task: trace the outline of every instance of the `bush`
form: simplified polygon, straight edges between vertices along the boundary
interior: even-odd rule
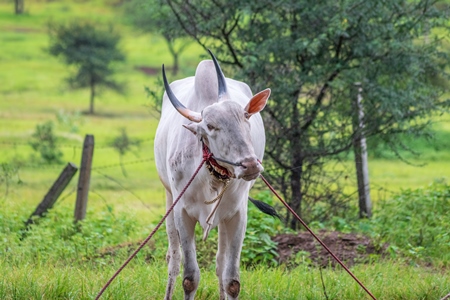
[[[104,264],[115,259],[124,261],[138,246],[142,241],[154,228],[156,224],[150,224],[146,226],[139,226],[136,219],[129,216],[125,213],[113,213],[111,207],[104,211],[95,214],[76,224],[73,223],[73,211],[57,206],[49,211],[45,217],[36,219],[34,224],[30,226],[29,230],[25,231],[24,222],[28,216],[26,210],[8,214],[0,212],[0,256],[13,263],[32,258],[41,262],[56,260],[75,262],[90,260],[100,264]],[[241,256],[241,261],[244,266],[253,266],[257,264],[272,266],[276,265],[276,243],[271,240],[271,236],[275,235],[282,226],[280,221],[263,214],[249,203],[248,225]],[[203,234],[201,228],[197,225],[196,240],[198,262],[202,268],[215,268],[215,257],[217,249],[217,229],[211,231],[209,237],[204,243],[201,239]],[[168,244],[164,226],[163,225],[137,256],[146,260],[164,261]],[[258,198],[270,203],[270,197],[266,194],[259,194]]]
[[[34,151],[38,152],[45,163],[57,163],[61,162],[62,153],[59,149],[57,145],[57,138],[53,130],[54,126],[52,121],[48,121],[42,124],[38,124],[36,127],[36,131],[32,134],[32,141],[29,142]]]
[[[278,255],[276,251],[277,245],[271,238],[284,229],[280,220],[262,213],[253,204],[249,203],[248,212],[248,217],[246,234],[241,254],[241,263],[247,266],[252,266],[257,264],[261,264],[269,266],[275,266],[278,264],[276,259]],[[261,192],[255,197],[258,199],[270,205],[274,205],[270,192]]]
[[[32,258],[41,262],[56,260],[75,262],[98,257],[100,250],[106,246],[119,244],[128,240],[136,231],[136,221],[129,217],[124,213],[114,214],[110,211],[105,211],[96,216],[92,216],[81,222],[74,224],[73,219],[73,211],[56,207],[49,211],[45,217],[39,219],[25,231],[24,220],[24,212],[16,213],[0,213],[0,256],[8,260],[20,262]]]
[[[389,242],[391,253],[396,254],[401,254],[409,258],[412,263],[416,263],[422,261],[433,263],[437,261],[445,265],[450,265],[450,187],[447,183],[437,182],[427,187],[414,190],[409,189],[404,191],[388,201],[383,203],[374,215],[372,222],[375,235],[383,242]]]

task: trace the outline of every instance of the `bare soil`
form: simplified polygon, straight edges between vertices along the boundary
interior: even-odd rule
[[[299,263],[303,256],[312,264],[324,267],[331,266],[335,266],[338,264],[320,243],[316,241],[312,235],[308,232],[301,232],[297,234],[280,234],[271,239],[278,243],[277,251],[279,255],[279,263],[295,264]],[[359,234],[347,234],[339,232],[323,230],[315,233],[333,253],[349,267],[357,263],[366,263],[370,261],[371,255],[384,256],[385,252],[387,246],[378,247],[372,242],[370,238]]]
[[[152,68],[154,67],[142,66],[136,66],[135,69],[136,69],[147,75],[151,75],[150,76],[157,74],[162,71],[160,69]]]
[[[277,243],[278,262],[293,267],[301,263],[310,263],[311,265],[325,267],[333,267],[339,264],[334,259],[309,232],[302,232],[295,234],[280,234],[271,239]],[[372,256],[383,257],[387,255],[386,251],[387,245],[378,246],[368,237],[360,234],[346,233],[322,230],[315,233],[332,252],[349,267],[355,264],[370,262]],[[101,250],[94,258],[115,257],[120,250],[125,248],[128,255],[134,252],[140,244],[140,242],[128,242],[123,244],[107,247]],[[151,261],[154,248],[154,241],[150,241],[144,248],[146,261]],[[215,251],[211,251],[211,257],[206,257],[204,263],[207,267],[214,259]]]
[[[147,75],[151,76],[159,74],[161,74],[161,68],[157,68],[146,66],[135,66],[135,69]],[[166,72],[171,72],[173,68],[171,67],[166,66],[165,68]]]

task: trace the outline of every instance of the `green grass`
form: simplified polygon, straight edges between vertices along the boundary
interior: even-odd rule
[[[93,299],[101,289],[104,284],[120,265],[119,261],[110,262],[106,265],[78,264],[70,266],[62,266],[55,263],[33,263],[22,266],[13,266],[0,262],[3,272],[8,273],[10,280],[0,279],[0,298],[7,300],[12,299]],[[244,270],[241,275],[241,290],[240,299],[343,299],[350,300],[371,299],[364,291],[345,271],[328,269],[322,271],[323,281],[328,298],[325,297],[319,270],[302,266],[292,270],[257,268],[253,270]],[[415,267],[405,266],[392,261],[381,264],[354,267],[352,271],[378,299],[434,300],[443,297],[449,291],[445,288],[450,286],[450,277],[447,273],[419,270]],[[163,299],[166,280],[166,269],[163,265],[148,264],[142,259],[136,259],[114,280],[101,299]],[[218,299],[218,287],[215,271],[202,269],[200,285],[195,299]],[[179,277],[173,299],[183,299]]]
[[[150,106],[143,87],[157,88],[157,77],[144,75],[135,67],[148,66],[159,70],[162,63],[171,65],[171,58],[161,37],[140,33],[127,25],[117,11],[116,1],[99,0],[91,1],[67,1],[25,1],[26,14],[17,17],[13,13],[13,2],[0,0],[0,166],[17,160],[23,163],[18,172],[6,178],[0,169],[0,293],[0,299],[92,299],[128,255],[123,248],[115,257],[95,258],[99,251],[115,245],[140,241],[149,233],[164,210],[164,192],[157,176],[153,159],[153,140],[159,116]],[[47,30],[48,21],[66,21],[77,18],[94,19],[104,24],[113,23],[124,36],[120,46],[127,55],[127,62],[119,67],[117,79],[127,82],[127,92],[123,95],[105,92],[95,101],[96,115],[90,116],[82,113],[88,109],[89,94],[87,90],[70,90],[63,80],[72,72],[62,62],[46,53],[49,41]],[[39,157],[28,145],[36,126],[49,120],[53,121],[62,145],[63,161],[80,164],[82,142],[86,134],[94,134],[96,145],[86,221],[81,232],[75,231],[71,224],[74,206],[77,177],[72,180],[47,218],[34,228],[24,241],[18,240],[25,221],[45,195],[65,164],[44,166],[38,164]],[[404,152],[405,158],[416,166],[405,164],[381,147],[379,153],[371,153],[369,164],[374,204],[404,189],[421,187],[441,178],[450,179],[450,117],[444,115],[434,127],[436,138],[431,145],[422,139],[403,138],[414,149],[423,153],[416,157]],[[438,299],[449,292],[450,277],[446,271],[408,265],[403,261],[382,261],[375,258],[373,264],[356,266],[352,269],[379,299]],[[325,299],[318,269],[301,266],[293,270],[258,267],[254,269],[243,270],[241,299]],[[142,253],[123,272],[106,292],[105,299],[159,299],[163,297],[166,280],[166,269],[164,261],[165,235],[161,230],[152,242],[153,248]],[[364,293],[347,274],[340,270],[327,269],[322,271],[329,299],[365,299]],[[126,176],[122,172],[118,153],[108,146],[123,126],[130,137],[142,139],[142,144],[137,153],[128,153],[123,158]],[[209,299],[219,297],[213,264],[202,271],[202,279],[197,299]],[[181,57],[181,77],[192,75],[204,51],[193,43]],[[354,192],[355,183],[353,161],[347,160],[337,167],[348,174],[346,185],[349,192]],[[56,115],[62,111],[68,117],[79,114],[79,118],[74,121],[79,130],[73,133],[67,125],[58,123]],[[176,286],[176,299],[182,298],[181,283]],[[149,263],[145,255],[155,256]],[[200,248],[208,248],[210,244],[202,244]]]
[[[11,3],[0,3],[0,16],[1,42],[0,59],[2,66],[0,73],[0,79],[3,83],[0,88],[0,154],[4,163],[13,160],[25,160],[26,164],[20,170],[20,184],[12,183],[8,197],[8,202],[13,202],[15,206],[27,205],[30,209],[40,201],[64,166],[54,166],[48,169],[33,168],[36,163],[28,142],[37,125],[51,119],[56,123],[56,114],[61,111],[67,114],[87,111],[89,96],[88,90],[70,90],[64,80],[71,72],[61,61],[49,55],[45,50],[49,43],[47,31],[47,22],[51,19],[55,21],[66,21],[77,18],[90,18],[103,23],[109,23],[115,20],[121,21],[120,14],[113,15],[114,8],[109,1],[97,1],[86,3],[75,3],[70,0],[44,3],[26,2],[26,14],[19,16],[13,15],[13,7]],[[139,34],[117,21],[116,26],[124,35],[121,46],[127,54],[128,62],[120,66],[117,78],[127,84],[126,95],[120,95],[105,91],[96,100],[96,116],[82,115],[77,133],[71,133],[63,125],[57,125],[57,134],[65,145],[76,145],[76,148],[63,147],[64,159],[79,165],[82,144],[85,134],[95,135],[96,148],[94,157],[89,210],[95,211],[105,203],[125,208],[132,213],[137,213],[147,220],[164,209],[163,191],[156,173],[153,161],[153,138],[158,121],[156,112],[153,112],[143,87],[155,88],[155,79],[136,70],[136,66],[147,66],[159,68],[162,63],[170,64],[171,59],[161,38]],[[144,163],[126,166],[128,178],[123,175],[120,166],[96,170],[97,167],[119,164],[119,155],[107,146],[122,127],[126,128],[128,135],[145,141],[136,155],[128,154],[123,158],[125,163],[145,159]],[[192,68],[198,61],[199,50],[190,51],[183,58],[183,65]],[[71,191],[76,183],[74,179],[67,191]],[[71,194],[66,201],[73,202],[75,195]],[[0,195],[4,192],[2,185]],[[186,63],[189,59],[193,64]]]

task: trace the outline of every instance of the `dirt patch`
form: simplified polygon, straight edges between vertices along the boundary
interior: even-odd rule
[[[279,262],[294,265],[305,261],[317,265],[324,267],[329,266],[335,266],[338,264],[332,257],[313,237],[309,232],[303,232],[296,234],[281,234],[271,239],[278,243],[277,251],[279,255]],[[378,248],[369,237],[357,234],[346,234],[335,231],[331,232],[323,230],[315,233],[333,253],[349,267],[357,263],[367,263],[373,255],[380,256],[384,256],[387,245]]]
[[[279,263],[285,264],[290,267],[294,267],[302,263],[307,263],[316,266],[326,267],[339,265],[331,256],[313,237],[309,232],[301,232],[297,234],[280,234],[271,239],[278,243],[277,250]],[[364,263],[368,263],[374,258],[386,257],[388,255],[386,251],[388,245],[378,246],[368,237],[360,234],[346,234],[341,232],[321,230],[315,233],[335,255],[349,267],[355,264]],[[130,255],[138,248],[141,242],[128,242],[117,245],[106,247],[102,249],[95,255],[91,258],[107,258],[114,259],[120,253]],[[143,248],[140,254],[148,263],[155,259],[154,255],[155,244],[152,239]],[[208,266],[214,263],[214,259],[215,251],[205,251],[211,254],[200,259],[200,265]],[[198,244],[198,251],[202,253],[203,247],[215,250],[215,242],[211,240],[211,245],[207,246],[201,246],[204,244]]]
[[[161,74],[161,68],[157,68],[146,66],[135,66],[135,69],[147,75],[151,76],[159,74]],[[166,73],[168,73],[172,72],[173,67],[167,67],[167,66],[165,67]]]
[[[147,75],[154,75],[161,71],[160,70],[160,69],[155,68],[151,67],[143,66],[136,66],[135,69],[140,71]]]
[[[41,30],[33,28],[23,27],[7,26],[2,28],[6,31],[9,31],[19,33],[31,33],[42,32]]]
[[[89,258],[91,259],[96,259],[100,258],[107,259],[115,259],[120,253],[124,254],[128,257],[138,249],[142,242],[126,242],[121,244],[113,246],[109,246],[102,249],[95,255]],[[151,254],[155,247],[153,242],[150,241],[141,249],[140,254],[145,260],[145,261],[149,263],[154,260],[153,254]],[[120,259],[123,259],[122,255]]]

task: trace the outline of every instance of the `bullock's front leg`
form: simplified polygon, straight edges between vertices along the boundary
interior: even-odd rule
[[[226,235],[224,230],[227,230],[223,227],[227,226],[222,223],[220,223],[218,227],[219,236],[218,239],[218,249],[216,255],[216,274],[218,278],[219,284],[219,288],[220,296],[219,300],[225,300],[226,296],[222,278],[223,278],[223,273],[225,264],[226,246],[227,244],[226,239]]]
[[[199,283],[200,277],[200,272],[197,261],[196,257],[195,240],[195,229],[196,221],[188,216],[184,209],[180,214],[179,218],[176,219],[179,230],[180,237],[183,255],[183,287],[185,294],[185,300],[193,300]]]
[[[168,237],[169,245],[166,257],[166,260],[168,264],[168,279],[165,296],[164,300],[171,300],[173,295],[176,279],[180,272],[181,255],[180,246],[180,242],[178,232],[175,225],[174,216],[174,211],[168,217],[166,221],[166,230]],[[173,199],[171,194],[166,190],[166,195],[167,199],[166,203],[167,209],[172,205]]]
[[[217,259],[217,272],[219,277],[221,292],[220,299],[225,299],[224,295],[222,295],[222,290],[224,290],[228,296],[228,299],[237,299],[240,292],[240,274],[239,270],[240,264],[240,255],[245,234],[247,218],[246,210],[242,211],[238,211],[235,216],[225,222],[220,224],[219,233],[219,249]]]

